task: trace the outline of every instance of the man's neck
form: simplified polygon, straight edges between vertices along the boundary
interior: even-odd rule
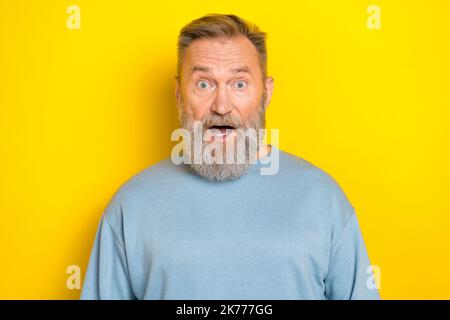
[[[258,150],[256,158],[259,159],[260,159],[266,156],[270,153],[272,147],[270,146],[272,145],[262,144],[262,147]]]

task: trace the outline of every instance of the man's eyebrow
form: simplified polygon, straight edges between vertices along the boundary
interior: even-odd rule
[[[200,66],[196,65],[198,66],[193,66],[191,70],[191,74],[193,74],[195,72],[210,72],[211,70],[211,68],[204,66]]]
[[[195,72],[211,72],[211,68],[209,67],[196,65],[194,66],[193,66],[191,70],[191,74],[193,74]],[[235,67],[230,69],[230,71],[234,73],[238,73],[242,72],[252,74],[250,68],[246,67],[248,66],[243,66],[241,67]]]
[[[241,66],[243,67],[236,67],[229,70],[233,72],[234,73],[238,73],[242,72],[251,74],[251,70],[246,66]]]

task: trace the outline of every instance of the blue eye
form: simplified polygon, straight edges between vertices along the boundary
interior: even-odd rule
[[[204,89],[208,88],[209,87],[209,83],[208,82],[203,80],[204,81],[200,81],[198,84],[199,88]]]
[[[236,86],[238,89],[242,89],[246,87],[247,83],[244,81],[240,80],[236,82]]]

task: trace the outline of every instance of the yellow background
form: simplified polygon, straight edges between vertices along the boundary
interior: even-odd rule
[[[450,29],[448,1],[265,1],[80,1],[1,1],[0,9],[0,298],[70,299],[79,297],[80,291],[66,289],[66,266],[79,265],[84,275],[99,218],[109,199],[124,181],[146,167],[170,155],[170,132],[177,127],[173,86],[176,58],[176,39],[179,29],[193,19],[210,12],[239,14],[268,32],[269,70],[275,79],[275,91],[268,113],[268,128],[280,128],[280,148],[309,160],[331,174],[342,186],[356,210],[372,263],[381,267],[381,294],[383,299],[449,299],[450,235]],[[372,3],[381,7],[381,30],[368,30],[366,7]],[[81,8],[81,30],[68,30],[66,8],[74,3]]]

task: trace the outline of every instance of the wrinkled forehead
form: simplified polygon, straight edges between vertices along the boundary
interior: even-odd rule
[[[229,73],[244,72],[256,76],[261,73],[258,52],[252,43],[247,38],[240,36],[241,37],[226,38],[200,39],[193,41],[186,51],[182,69],[184,74],[189,77],[198,72],[213,73]]]

